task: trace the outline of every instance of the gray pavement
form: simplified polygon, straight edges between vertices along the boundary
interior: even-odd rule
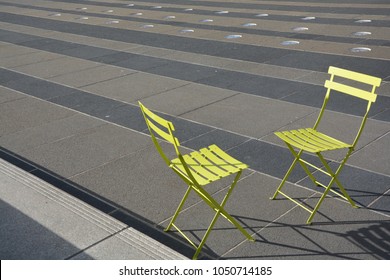
[[[209,259],[390,259],[390,47],[390,5],[385,1],[329,1],[319,4],[315,1],[184,1],[178,0],[156,1],[53,1],[4,0],[0,2],[0,200],[0,259],[190,259],[195,251],[176,233],[163,231],[185,191],[185,186],[165,165],[154,148],[138,106],[138,100],[174,122],[184,153],[215,143],[251,167],[244,173],[226,208],[257,241],[249,242],[227,222],[219,219],[199,258]],[[290,152],[272,132],[313,125],[325,92],[323,86],[330,65],[381,77],[383,81],[357,148],[339,177],[354,201],[361,206],[358,210],[334,197],[327,197],[311,225],[306,225],[307,213],[285,199],[269,200],[292,160]],[[362,110],[362,104],[338,97],[329,106],[321,130],[350,142]],[[213,215],[196,196],[190,196],[177,223],[196,240],[200,239]],[[287,183],[290,195],[312,206],[319,194],[303,172],[296,169]],[[220,200],[230,181],[224,180],[210,186],[210,191]],[[341,157],[340,153],[327,153],[326,158],[333,167]]]

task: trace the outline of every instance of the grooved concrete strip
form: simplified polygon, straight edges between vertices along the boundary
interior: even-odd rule
[[[30,174],[0,159],[0,175],[1,205],[5,203],[17,211],[21,212],[28,218],[45,227],[45,230],[37,234],[49,234],[59,236],[63,244],[70,243],[74,248],[71,257],[65,251],[61,257],[57,254],[57,258],[65,259],[70,257],[75,258],[79,255],[88,255],[93,258],[116,259],[120,258],[133,259],[143,258],[148,259],[186,259],[181,255],[158,242],[119,221],[41,180]],[[18,239],[33,243],[39,238],[32,233],[24,219],[14,221],[13,230],[17,229],[17,232],[7,231],[7,226],[3,224],[0,228],[3,236],[7,236],[10,242],[3,242],[0,251],[2,258],[12,256],[13,244],[10,240],[16,238],[10,234],[16,234]],[[122,247],[121,255],[111,251],[111,255],[107,255],[103,250],[98,248],[108,239],[121,240]],[[39,248],[39,242],[36,246],[37,251],[33,256],[26,250],[25,254],[14,256],[16,258],[38,259],[50,257],[43,251],[41,256],[39,251],[47,249]],[[93,241],[84,247],[80,240],[80,235],[94,236]],[[56,223],[65,223],[68,228],[64,229]],[[2,221],[7,220],[2,211],[0,215]],[[67,232],[69,228],[73,228],[71,237]],[[49,216],[44,215],[48,207],[50,211]],[[58,243],[56,246],[66,246]],[[100,240],[95,236],[102,236]]]

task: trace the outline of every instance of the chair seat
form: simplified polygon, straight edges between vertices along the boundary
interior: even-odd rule
[[[220,179],[236,173],[249,167],[247,165],[227,154],[216,145],[212,145],[194,152],[182,156],[191,170],[192,174],[198,183],[203,186]],[[170,167],[180,172],[185,176],[186,172],[179,158],[176,158],[171,161]]]
[[[295,147],[303,150],[308,152],[315,153],[340,149],[353,147],[351,145],[340,141],[311,128],[304,128],[304,129],[276,132],[275,133],[277,136],[287,143]]]

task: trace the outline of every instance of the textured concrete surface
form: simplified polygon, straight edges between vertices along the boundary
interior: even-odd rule
[[[62,259],[159,258],[191,257],[194,251],[176,232],[163,232],[186,187],[165,165],[154,148],[138,106],[139,101],[173,122],[184,153],[215,143],[250,166],[239,182],[226,208],[256,239],[256,243],[248,243],[240,233],[223,220],[219,220],[200,257],[207,259],[389,259],[390,215],[389,133],[390,129],[390,5],[385,1],[300,1],[189,1],[173,0],[148,2],[143,0],[129,1],[104,0],[90,1],[5,1],[0,2],[0,155],[3,160],[39,178],[65,194],[117,221],[121,228],[110,234],[72,213],[63,212],[53,203],[18,181],[4,177],[0,207],[7,225],[1,224],[2,237],[12,240],[1,252],[1,259],[26,258]],[[310,227],[305,224],[308,213],[285,199],[269,200],[293,159],[289,151],[272,133],[276,131],[313,125],[325,93],[323,85],[328,76],[327,71],[331,65],[381,77],[382,83],[357,149],[339,177],[352,197],[361,207],[357,210],[335,197],[327,197]],[[337,94],[330,104],[322,129],[341,139],[350,139],[363,105]],[[191,196],[179,220],[184,230],[199,241],[213,214],[197,197]],[[286,187],[292,195],[312,206],[319,190],[312,186],[305,173],[298,168],[290,177]],[[220,200],[231,178],[210,186],[209,190]],[[22,238],[27,224],[38,243],[31,244],[25,239],[17,249],[18,238]],[[338,153],[329,153],[324,155],[333,168],[342,155]],[[157,256],[151,253],[156,246],[165,246],[170,253]],[[8,189],[13,183],[19,190],[19,202]],[[136,242],[139,233],[147,239],[145,246]],[[351,52],[356,47],[370,48],[368,52]],[[34,206],[47,203],[49,212]],[[21,222],[10,228],[11,219]],[[58,244],[66,244],[58,251],[54,250]],[[30,218],[35,212],[38,222]],[[285,41],[296,41],[300,44],[290,44]],[[25,210],[16,207],[21,202]],[[152,249],[142,249],[149,243]]]

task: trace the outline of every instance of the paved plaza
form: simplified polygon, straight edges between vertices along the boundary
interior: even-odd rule
[[[319,259],[390,259],[390,3],[386,0],[268,0],[155,0],[0,0],[0,259],[176,259],[191,258],[195,250],[176,232],[163,232],[186,190],[186,186],[165,164],[154,147],[137,101],[173,122],[184,153],[215,144],[248,165],[225,208],[256,240],[251,243],[225,219],[219,219],[200,255],[199,259]],[[356,150],[341,173],[340,178],[352,198],[361,208],[356,209],[337,197],[328,195],[310,226],[306,224],[308,213],[287,199],[270,200],[293,159],[291,153],[281,140],[274,135],[275,131],[313,126],[325,95],[324,85],[330,65],[380,77],[382,83]],[[352,142],[364,108],[361,103],[339,96],[329,103],[321,130],[344,141]],[[201,239],[215,213],[196,196],[191,194],[176,223],[195,240]],[[286,187],[290,195],[313,207],[320,194],[305,173],[297,168],[288,180]],[[206,188],[221,201],[230,181],[222,180]],[[331,152],[324,155],[333,168],[342,157],[340,153]]]

